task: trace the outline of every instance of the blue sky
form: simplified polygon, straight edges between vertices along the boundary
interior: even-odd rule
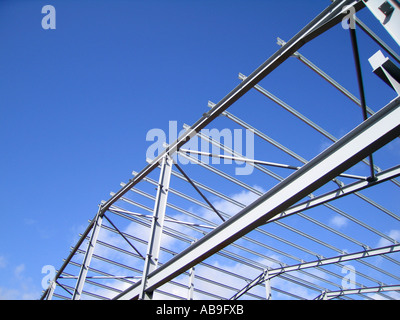
[[[234,0],[230,1],[121,1],[72,1],[45,1],[1,0],[0,5],[0,37],[2,45],[0,52],[0,197],[2,205],[0,231],[2,239],[0,249],[0,299],[37,299],[41,292],[41,270],[44,265],[60,266],[77,238],[94,215],[101,200],[108,200],[110,191],[118,191],[120,182],[129,180],[132,170],[140,171],[146,164],[145,153],[149,145],[145,134],[152,128],[168,129],[168,121],[176,120],[179,125],[194,123],[207,109],[208,101],[218,102],[239,83],[238,72],[249,74],[279,48],[275,41],[277,37],[288,40],[329,4],[329,0],[285,1]],[[307,87],[302,80],[315,80],[315,76],[297,61],[290,60],[262,84],[339,137],[361,121],[361,112],[352,106],[339,120],[331,120],[338,112],[328,106],[336,101],[324,101],[329,86],[322,83],[318,90]],[[338,27],[330,32],[339,42],[324,35],[314,47],[305,47],[301,52],[358,96],[348,33]],[[279,123],[281,111],[273,107],[267,117],[246,111],[245,104],[259,103],[262,99],[255,92],[232,108],[232,113],[247,116],[246,121],[263,128],[267,118],[275,138],[309,159],[327,142],[323,138],[311,145],[301,124]],[[44,30],[41,26],[42,6],[52,4],[56,10],[56,30]],[[365,70],[369,71],[366,61],[377,49],[368,42],[360,47]],[[368,91],[367,102],[376,111],[383,105],[375,91]],[[374,89],[387,97],[395,96],[384,84],[371,77]],[[304,88],[304,103],[296,105],[299,93],[288,88]],[[382,37],[392,45],[392,40],[383,32]],[[365,22],[376,23],[367,13]],[[302,78],[287,75],[295,75],[304,72]],[[391,166],[390,159],[382,158]],[[264,159],[279,162],[280,159]],[[297,131],[304,132],[303,138]]]

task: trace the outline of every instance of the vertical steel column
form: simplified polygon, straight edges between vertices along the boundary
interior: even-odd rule
[[[47,290],[48,290],[47,293],[46,300],[52,300],[53,295],[56,287],[56,282],[54,279],[50,284]]]
[[[193,300],[194,296],[194,286],[195,270],[195,266],[193,266],[189,271],[189,280],[188,291],[187,300]],[[195,243],[195,241],[194,240],[191,244]]]
[[[288,177],[222,224],[171,259],[149,275],[147,285],[149,289],[154,290],[227,246],[290,207],[363,159],[400,135],[400,96],[369,118]],[[115,297],[115,299],[134,299],[139,296],[142,283],[138,282]]]
[[[264,279],[266,294],[266,300],[270,300],[272,299],[271,286],[269,274],[269,271],[267,270],[265,270],[265,275]]]
[[[326,290],[322,292],[321,295],[320,295],[314,299],[317,300],[328,300],[328,293]]]
[[[103,218],[101,214],[101,207],[100,207],[95,219],[95,223],[94,223],[91,236],[89,242],[81,268],[73,295],[72,300],[79,300],[81,296],[83,288],[89,268],[90,262],[94,251],[98,236],[99,232],[101,228]]]
[[[187,300],[193,300],[194,288],[194,281],[195,271],[195,267],[192,267],[189,271],[189,281],[188,292],[188,296]]]
[[[153,292],[145,292],[148,275],[157,268],[161,243],[161,239],[165,215],[166,206],[172,167],[172,160],[168,154],[163,157],[162,162],[157,194],[156,196],[152,222],[147,252],[142,277],[142,282],[141,293],[138,299],[146,299],[144,300],[152,299]]]

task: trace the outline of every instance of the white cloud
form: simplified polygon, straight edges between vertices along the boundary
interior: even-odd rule
[[[232,195],[232,198],[237,201],[245,205],[248,205],[254,201],[258,198],[259,198],[259,195],[254,193],[250,191],[242,191],[242,192]],[[260,187],[256,186],[255,186],[253,188],[262,193],[266,192]]]
[[[329,222],[330,225],[337,228],[341,228],[347,226],[348,222],[348,219],[344,217],[339,215],[336,215],[332,217]]]
[[[231,195],[230,198],[246,206],[250,204],[260,197],[259,196],[259,195],[247,190],[243,190],[243,191]],[[219,210],[226,213],[230,215],[234,215],[239,212],[242,208],[243,207],[238,206],[231,202],[224,200],[218,200],[213,203],[213,204],[217,210]],[[252,187],[263,194],[265,191],[262,187],[256,186]]]
[[[385,295],[389,296],[394,299],[396,300],[400,300],[400,294],[397,292],[392,292],[388,291],[390,292],[384,292]],[[375,293],[373,294],[369,294],[368,296],[373,299],[376,300],[387,300],[386,298],[381,295],[377,294],[379,293]]]
[[[41,288],[37,287],[33,282],[33,279],[27,276],[26,275],[26,268],[25,264],[20,264],[10,270],[6,270],[5,272],[12,272],[7,276],[10,283],[8,286],[4,284],[0,289],[0,300],[35,300],[40,296]]]
[[[229,272],[252,279],[256,277],[260,274],[260,271],[254,268],[238,263],[222,262],[217,260],[211,263],[214,267],[227,271],[228,272],[223,272],[216,269],[212,269],[202,265],[196,266],[196,275],[233,287],[239,290],[244,287],[248,283],[244,280],[229,274]],[[228,299],[234,295],[236,291],[226,288],[198,279],[196,279],[195,284],[196,288]],[[195,295],[195,299],[210,299],[211,297],[197,293]]]
[[[20,294],[19,290],[14,289],[10,289],[2,287],[0,287],[0,300],[16,300],[20,298]]]
[[[388,236],[393,239],[400,242],[400,230],[399,230],[394,229],[389,231]],[[387,246],[392,244],[391,242],[383,238],[381,238],[378,243],[378,247],[382,247]]]
[[[143,263],[142,260],[116,250],[111,249],[98,243],[95,245],[95,254],[105,258],[113,260],[119,263],[125,264],[134,267],[141,267]],[[120,234],[101,229],[98,240],[135,254],[138,254]],[[147,241],[149,229],[142,225],[132,222],[125,227],[120,231],[126,233]],[[103,271],[113,274],[118,270],[121,272],[120,268],[96,259],[92,260],[93,265]],[[127,239],[142,255],[146,255],[145,247],[131,239]]]
[[[18,279],[22,279],[23,277],[23,273],[25,270],[25,265],[23,264],[21,264],[16,267],[15,266],[14,273],[15,277]]]
[[[197,276],[202,276],[239,289],[245,286],[247,282],[239,278],[217,270],[200,265],[196,265],[195,272]],[[217,257],[211,257],[207,261],[211,264],[224,270],[252,279],[256,277],[260,274],[260,270],[229,260],[217,260]],[[129,256],[120,253],[116,251],[112,252],[108,249],[101,246],[96,246],[95,252],[100,255],[131,266],[141,269],[143,266],[143,260],[137,259],[132,260]],[[278,278],[274,278],[272,285],[289,292],[308,298],[314,298],[315,294],[302,287]],[[235,292],[235,291],[202,281],[197,278],[194,285],[198,289],[213,293],[225,298],[230,298]],[[187,275],[182,275],[173,280],[183,283],[184,287],[176,286],[169,283],[162,286],[161,290],[165,290],[173,294],[186,298],[188,293],[187,285],[189,280]],[[118,226],[122,231],[147,241],[149,234],[149,228],[133,222],[130,222],[124,227]],[[109,232],[101,231],[99,238],[101,240],[127,250],[133,251],[126,242],[120,235]],[[243,191],[241,192],[229,195],[233,199],[245,205],[250,204],[260,196],[250,191]],[[224,200],[213,201],[213,205],[220,211],[233,215],[237,213],[242,208]],[[196,209],[192,208],[187,209],[187,210],[218,224],[222,223],[220,219],[214,212],[198,206]],[[169,248],[178,253],[188,244],[169,236],[164,236],[161,245]],[[97,268],[106,272],[117,275],[121,275],[121,269],[106,264],[100,265],[100,262],[96,262],[92,261]],[[182,225],[177,224],[165,223],[175,230],[193,236],[199,236],[197,233]],[[124,290],[129,287],[129,284],[114,280],[102,281],[102,283]],[[101,288],[92,287],[90,291],[106,296],[111,297],[116,294]],[[195,219],[182,213],[177,213],[172,217],[178,220],[190,222],[195,222]],[[265,286],[257,286],[251,290],[252,293],[265,298]],[[274,268],[279,266],[269,260],[259,259],[257,261],[260,265],[268,266]],[[133,242],[144,256],[148,247],[143,244],[139,244]],[[171,257],[166,253],[161,252],[160,261],[164,262]],[[211,299],[211,297],[195,293],[195,299]],[[286,299],[289,297],[280,295],[275,292],[273,298],[278,299]],[[168,296],[160,295],[155,295],[153,298],[168,299]],[[271,253],[267,256],[278,261],[280,258]],[[334,223],[343,225],[342,220],[335,220]],[[258,191],[265,192],[262,188],[255,186]],[[317,274],[322,277],[323,275]]]

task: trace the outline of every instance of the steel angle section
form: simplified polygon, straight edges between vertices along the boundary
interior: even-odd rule
[[[274,70],[305,44],[337,24],[346,14],[345,8],[353,5],[356,11],[360,10],[364,5],[361,0],[343,0],[334,2],[324,10],[302,29],[290,40],[255,70],[242,82],[237,86],[222,99],[218,103],[191,126],[186,132],[170,145],[122,188],[110,199],[102,206],[102,213],[106,211],[108,208],[159,165],[166,154],[172,155],[181,147],[221,114],[250,90],[260,81]]]
[[[362,0],[365,4],[373,14],[380,22],[382,25],[398,44],[400,45],[400,30],[399,26],[400,22],[400,4],[398,0],[387,1],[381,0]]]
[[[276,216],[268,221],[268,223],[273,221],[278,220],[283,217],[298,213],[315,207],[320,205],[342,197],[347,195],[356,193],[362,190],[390,180],[400,176],[400,165],[381,172],[376,175],[377,179],[376,181],[372,182],[361,180],[324,194],[319,196],[316,196],[311,199],[291,207],[287,210]]]
[[[332,179],[357,163],[395,138],[400,135],[400,98],[396,98],[385,107],[351,131],[341,139],[305,165],[237,214],[165,264],[150,274],[148,280],[148,289],[152,290],[172,279],[176,276],[210,256],[288,208]],[[134,285],[116,297],[116,299],[131,299],[138,297],[140,285]]]

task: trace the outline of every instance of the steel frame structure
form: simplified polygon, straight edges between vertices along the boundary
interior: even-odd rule
[[[184,125],[185,132],[139,172],[133,172],[134,176],[106,201],[101,203],[97,212],[40,299],[151,299],[161,298],[184,299],[273,299],[275,295],[292,299],[370,299],[374,298],[395,299],[400,291],[399,257],[400,245],[386,230],[380,230],[373,222],[375,218],[350,214],[335,204],[340,200],[354,197],[396,225],[400,224],[400,216],[361,192],[389,184],[395,188],[399,188],[400,165],[382,169],[378,166],[373,154],[400,136],[400,96],[388,101],[376,113],[366,104],[355,31],[350,28],[359,87],[360,99],[350,92],[299,52],[302,47],[342,22],[351,8],[356,13],[375,1],[336,0],[287,42],[278,38],[279,50],[248,76],[239,73],[240,84],[217,103],[209,103],[209,110],[191,126]],[[291,57],[295,57],[363,110],[363,121],[339,139],[291,106],[262,87],[260,82]],[[331,145],[309,161],[226,110],[252,89],[260,93],[330,141]],[[283,164],[250,158],[205,134],[203,129],[221,118],[248,131],[264,142],[302,165]],[[258,179],[276,181],[266,192],[258,189],[242,179],[207,163],[208,157],[244,163],[256,170]],[[318,210],[330,212],[351,223],[371,237],[385,241],[386,245],[372,248],[370,243],[359,240],[358,233],[345,233],[319,218]],[[355,18],[356,24],[396,62],[400,61],[399,56],[360,20]],[[220,191],[218,179],[252,195],[252,201],[242,202]],[[223,153],[208,153],[186,147],[194,137],[211,144]],[[351,174],[346,171],[361,162],[371,168],[368,176]],[[353,269],[347,287],[343,286],[345,262],[352,262],[358,267]],[[385,74],[396,90],[397,75],[382,64],[380,75]],[[206,183],[195,180],[192,168],[206,170]],[[238,209],[233,213],[220,208],[218,201]],[[178,157],[191,163],[189,168],[178,165]],[[361,249],[349,253],[342,251],[344,246]],[[393,10],[400,14],[399,2],[394,1]],[[289,283],[299,289],[294,291],[281,283]],[[178,199],[179,204],[174,204],[171,198]],[[283,169],[291,174],[280,175]],[[191,204],[185,207],[181,201]],[[383,261],[381,265],[372,259]],[[289,233],[295,238],[285,237]]]

